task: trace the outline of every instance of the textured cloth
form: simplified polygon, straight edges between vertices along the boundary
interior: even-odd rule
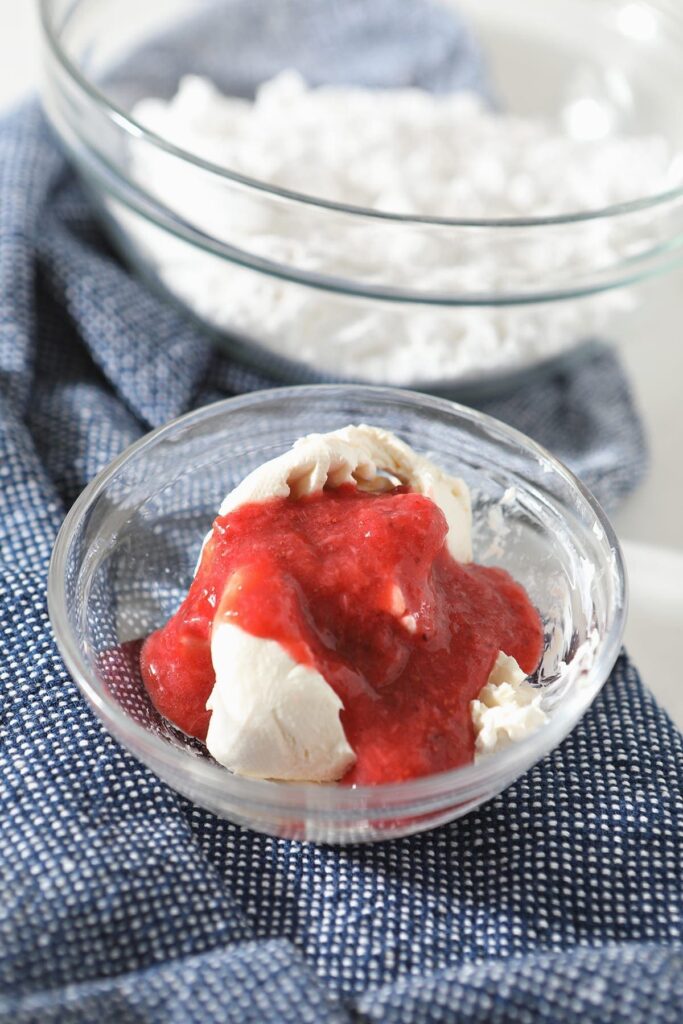
[[[195,327],[144,289],[118,262],[95,227],[89,207],[33,105],[0,124],[0,1020],[15,1024],[350,1021],[576,1022],[672,1024],[683,1019],[683,954],[681,946],[681,828],[683,775],[681,737],[649,696],[624,655],[589,713],[565,742],[510,789],[466,818],[419,837],[372,846],[339,849],[263,837],[224,822],[178,796],[130,756],[103,730],[64,669],[48,625],[45,590],[49,553],[66,509],[87,480],[144,430],[212,397],[270,383],[258,374],[216,356]],[[642,465],[642,435],[615,357],[601,351],[519,399],[499,397],[488,406],[559,450],[609,503],[634,484]]]
[[[276,4],[269,0],[203,0],[186,20],[172,22],[168,30],[142,42],[141,46],[107,76],[126,104],[145,96],[170,96],[182,74],[206,75],[223,93],[252,97],[258,85],[285,69],[296,68],[311,85],[335,84],[377,87],[413,86],[442,94],[461,89],[474,90],[495,102],[489,83],[484,57],[476,39],[452,10],[433,0],[369,0],[281,0]]]

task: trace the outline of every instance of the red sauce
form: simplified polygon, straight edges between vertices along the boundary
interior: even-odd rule
[[[358,759],[342,781],[367,784],[402,780],[452,768],[473,759],[474,737],[469,704],[485,686],[499,649],[513,656],[527,674],[536,669],[542,650],[542,625],[523,588],[501,569],[455,562],[444,544],[448,526],[442,513],[429,499],[401,488],[375,496],[347,486],[297,500],[279,499],[246,505],[216,520],[189,593],[173,619],[146,640],[141,657],[143,680],[158,711],[186,732],[205,740],[209,717],[205,704],[214,683],[209,637],[215,616],[225,616],[255,636],[278,640],[296,661],[315,667],[339,695],[345,707],[340,720]],[[400,588],[407,612],[415,616],[416,631],[410,633],[398,618],[395,587]]]

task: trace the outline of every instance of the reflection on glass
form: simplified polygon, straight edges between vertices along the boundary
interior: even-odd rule
[[[617,26],[622,33],[637,40],[646,41],[652,40],[657,36],[658,28],[656,19],[651,9],[646,4],[634,1],[627,3],[617,13]]]

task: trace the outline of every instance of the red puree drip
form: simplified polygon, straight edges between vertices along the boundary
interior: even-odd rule
[[[255,636],[279,641],[295,661],[317,668],[345,704],[340,720],[358,760],[342,780],[346,783],[376,783],[402,780],[455,767],[473,759],[475,740],[469,705],[486,683],[499,649],[513,655],[526,673],[534,671],[540,659],[543,639],[540,618],[523,589],[504,570],[456,562],[445,547],[446,519],[431,499],[400,488],[377,496],[346,486],[297,500],[281,499],[245,505],[217,520],[186,599],[169,623],[146,640],[141,657],[143,679],[158,711],[186,732],[205,740],[209,719],[205,706],[215,680],[209,651],[213,617],[223,615]],[[395,584],[401,589],[407,608],[417,619],[417,631],[411,634],[391,610]]]

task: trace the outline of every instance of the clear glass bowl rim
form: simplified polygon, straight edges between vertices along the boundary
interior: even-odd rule
[[[515,743],[495,755],[453,770],[399,783],[352,787],[306,783],[285,783],[252,779],[232,774],[224,768],[180,750],[131,719],[93,683],[66,613],[65,571],[72,540],[84,516],[119,470],[131,459],[146,451],[178,430],[231,410],[243,410],[275,399],[302,399],[308,393],[400,400],[407,404],[441,411],[486,431],[492,437],[511,442],[563,479],[593,513],[614,555],[614,597],[610,620],[589,674],[605,682],[619,654],[627,613],[627,579],[623,554],[611,523],[593,495],[564,464],[527,436],[489,416],[447,400],[405,390],[367,385],[304,385],[256,391],[209,404],[175,419],[143,436],[122,452],[87,485],[65,517],[54,546],[48,572],[48,610],[58,648],[73,679],[116,738],[152,767],[162,766],[175,776],[181,767],[192,774],[194,785],[205,786],[260,810],[319,816],[332,819],[369,810],[400,808],[401,813],[424,813],[430,806],[439,807],[445,797],[466,800],[479,794],[484,785],[502,788],[555,747],[568,734],[587,709],[588,704],[566,716],[558,714],[550,722],[524,740]]]
[[[329,200],[293,190],[285,189],[233,171],[228,168],[204,159],[176,145],[145,127],[114,102],[93,82],[80,71],[62,45],[60,38],[60,29],[53,18],[55,0],[39,0],[40,22],[44,38],[51,52],[75,86],[97,106],[107,118],[132,137],[139,138],[199,169],[254,190],[275,196],[291,202],[384,222],[459,228],[532,228],[553,225],[572,224],[615,217],[653,208],[675,201],[683,197],[683,185],[657,194],[599,208],[542,217],[502,218],[452,218],[436,216],[417,216],[387,212]],[[661,17],[677,19],[676,10],[665,0],[648,0],[649,4],[657,8]],[[78,0],[69,9],[67,19],[78,9]]]

